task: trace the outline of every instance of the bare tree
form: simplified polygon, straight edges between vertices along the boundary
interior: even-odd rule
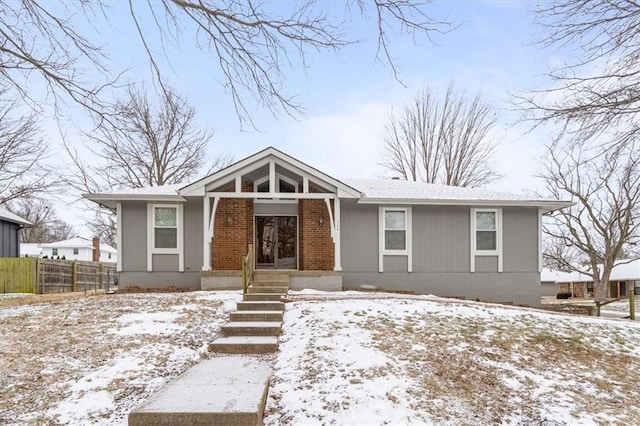
[[[183,183],[201,174],[208,174],[229,164],[232,157],[217,157],[210,161],[206,160],[206,149],[212,143],[213,132],[198,129],[194,109],[186,100],[167,88],[161,92],[157,102],[151,102],[143,91],[132,87],[129,91],[129,97],[116,103],[115,114],[108,120],[103,120],[99,114],[95,116],[97,128],[85,134],[87,144],[99,162],[90,163],[86,157],[67,147],[67,151],[73,164],[72,171],[63,178],[69,185],[81,192],[102,192],[125,188],[136,188]],[[87,221],[88,227],[104,241],[115,244],[115,222],[112,211],[91,202],[89,209],[93,217]]]
[[[69,238],[73,235],[74,231],[73,227],[59,218],[50,202],[43,199],[32,197],[28,197],[15,200],[8,204],[8,209],[23,218],[32,223],[33,226],[21,229],[20,232],[21,241],[25,243],[47,243],[64,240]]]
[[[490,183],[501,177],[491,166],[491,159],[497,145],[489,139],[489,133],[495,124],[495,117],[489,105],[483,102],[479,93],[470,100],[463,93],[459,95],[451,84],[441,100],[429,87],[424,89],[397,115],[392,112],[382,134],[383,148],[381,165],[392,172],[399,173],[404,179],[450,185],[475,187]]]
[[[547,237],[543,241],[543,265],[548,269],[565,272],[570,272],[574,271],[576,267],[582,269],[588,269],[588,263],[583,254],[578,251],[572,243],[568,243],[564,239]]]
[[[599,1],[555,0],[551,2],[539,2],[536,11],[537,21],[545,31],[540,43],[545,47],[560,49],[562,53],[574,52],[575,56],[566,58],[567,62],[550,72],[552,88],[532,92],[519,98],[519,104],[526,111],[526,116],[537,124],[550,123],[560,124],[576,141],[595,140],[613,148],[621,144],[633,143],[640,135],[640,60],[640,5],[633,1],[623,0]]]
[[[43,162],[46,156],[46,149],[39,137],[39,131],[35,115],[15,116],[17,110],[15,102],[3,99],[6,93],[0,89],[0,205],[4,204],[18,198],[31,196],[52,186],[52,182],[48,179],[48,171]]]
[[[375,22],[380,58],[390,63],[395,73],[388,35],[393,32],[406,33],[414,39],[448,31],[450,24],[430,17],[427,13],[427,5],[409,0],[345,0],[341,16],[337,3],[317,1],[263,3],[259,1],[222,0],[178,0],[107,2],[101,0],[55,3],[36,0],[20,0],[0,3],[0,83],[7,83],[29,100],[31,96],[24,83],[29,76],[39,75],[54,98],[70,99],[100,114],[105,104],[100,92],[119,78],[113,74],[102,44],[94,39],[100,30],[109,29],[113,16],[129,16],[157,81],[164,87],[165,75],[164,63],[171,63],[171,48],[180,49],[190,42],[200,49],[207,50],[216,63],[223,84],[229,91],[241,122],[251,121],[248,98],[276,113],[296,114],[302,107],[295,97],[286,93],[283,87],[287,68],[296,64],[294,57],[305,67],[305,54],[310,50],[337,50],[364,38],[361,33],[353,39],[345,36],[346,28],[355,20]],[[122,28],[120,19],[116,24]]]
[[[552,213],[550,222],[544,225],[544,232],[551,237],[561,240],[565,244],[573,247],[587,259],[587,268],[564,259],[565,268],[591,275],[595,286],[596,300],[601,301],[607,299],[609,278],[616,261],[624,251],[633,251],[640,238],[640,155],[637,144],[632,142],[613,150],[600,147],[595,148],[577,143],[568,143],[558,140],[548,147],[543,177],[548,191],[557,199],[571,198],[575,205]]]

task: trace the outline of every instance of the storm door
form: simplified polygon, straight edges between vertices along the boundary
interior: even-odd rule
[[[256,267],[261,268],[288,269],[297,269],[297,218],[294,216],[256,216],[255,221],[255,228],[256,242],[255,246],[256,256]]]

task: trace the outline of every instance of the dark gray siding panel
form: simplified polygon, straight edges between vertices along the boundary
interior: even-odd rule
[[[152,268],[154,272],[177,272],[179,269],[179,256],[176,254],[152,254]]]
[[[541,294],[540,277],[539,273],[396,273],[357,273],[343,272],[343,288],[348,289],[355,289],[362,285],[373,285],[385,290],[398,291],[412,291],[418,294],[431,294],[443,297],[464,297],[468,299],[478,299],[483,301],[502,302],[509,302],[539,307]]]
[[[353,201],[343,201],[341,204],[341,234],[342,266],[344,271],[357,272],[369,272],[378,271],[378,247],[379,243],[378,236],[378,207],[374,205],[358,205]]]
[[[470,255],[469,228],[470,212],[469,208],[452,206],[417,206],[412,209],[413,223],[413,271],[418,272],[469,272],[470,267],[469,262]]]
[[[531,272],[538,271],[538,214],[537,209],[503,209],[503,272]]]
[[[183,212],[184,214],[184,265],[185,271],[193,271],[197,272],[202,269],[203,261],[203,248],[205,233],[203,230],[203,199],[193,199],[185,203]]]
[[[498,256],[475,256],[475,272],[481,273],[485,272],[492,273],[498,273]]]
[[[0,257],[19,257],[18,226],[14,223],[10,222],[0,221]]]
[[[144,288],[164,288],[170,286],[180,288],[200,289],[200,276],[198,272],[151,272],[121,272],[119,275],[119,287],[124,288],[130,286],[138,286]]]
[[[123,247],[118,249],[122,251],[122,271],[146,271],[147,253],[147,204],[143,202],[130,202],[128,203],[122,203],[122,243]]]

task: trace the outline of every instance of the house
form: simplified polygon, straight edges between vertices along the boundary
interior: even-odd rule
[[[356,289],[364,285],[390,290],[536,305],[540,303],[541,240],[540,223],[544,213],[570,205],[566,202],[467,188],[393,180],[339,180],[274,148],[270,147],[192,183],[103,193],[84,194],[85,198],[117,210],[118,267],[120,286],[162,287],[167,286],[207,289],[241,288],[242,258],[251,251],[257,269],[276,270],[289,275],[292,289],[311,288],[329,290]]]
[[[19,231],[23,228],[32,226],[32,224],[24,219],[4,208],[0,207],[0,257],[19,257],[20,255]]]
[[[629,259],[621,259],[616,261],[609,278],[608,298],[618,298],[626,296],[629,288],[633,288],[635,294],[640,294],[640,259],[631,260]],[[595,292],[593,278],[589,275],[578,272],[574,272],[565,274],[558,278],[557,282],[560,286],[561,291],[571,293],[573,297],[595,297]],[[602,264],[597,266],[602,270]]]
[[[38,258],[42,257],[42,249],[39,243],[20,243],[20,255],[23,257],[34,257]]]
[[[565,272],[544,268],[541,274],[541,280],[543,296],[555,296],[559,293],[570,293],[572,297],[580,297],[578,298],[591,297],[593,294],[592,278],[588,275],[576,271],[570,272]],[[555,293],[550,294],[553,287],[555,289]]]
[[[82,237],[76,237],[70,239],[49,243],[39,244],[42,251],[41,255],[50,258],[64,257],[67,260],[110,262],[116,263],[117,257],[117,250],[106,244],[100,243],[96,237],[93,241]],[[95,250],[99,245],[99,249]]]

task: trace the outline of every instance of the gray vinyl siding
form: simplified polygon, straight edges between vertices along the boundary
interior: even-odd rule
[[[137,285],[143,287],[160,287],[173,286],[183,288],[199,288],[200,282],[199,273],[202,267],[203,245],[205,236],[203,230],[203,202],[201,198],[193,198],[183,204],[183,224],[184,272],[178,272],[179,266],[179,256],[174,254],[152,254],[152,264],[153,272],[147,272],[147,202],[127,202],[122,204],[122,271],[120,275],[120,284],[125,285]]]
[[[117,224],[121,227],[122,243],[122,247],[117,249],[122,251],[122,271],[146,271],[147,267],[147,202],[130,202],[122,204],[122,224]]]
[[[0,221],[0,257],[19,257],[19,246],[18,225],[12,222]]]
[[[525,272],[538,271],[538,213],[537,209],[513,208],[505,208],[503,211],[503,272]]]
[[[538,270],[538,224],[537,209],[527,208],[503,208],[503,272],[498,273],[498,256],[476,256],[475,261],[476,272],[470,273],[470,224],[471,206],[412,206],[412,239],[413,272],[407,272],[407,256],[383,256],[383,273],[378,273],[379,228],[378,205],[359,205],[354,202],[343,202],[341,212],[341,231],[343,282],[344,288],[356,288],[361,285],[374,285],[382,289],[404,291],[413,291],[417,293],[534,305],[538,305],[540,296],[540,278]]]

